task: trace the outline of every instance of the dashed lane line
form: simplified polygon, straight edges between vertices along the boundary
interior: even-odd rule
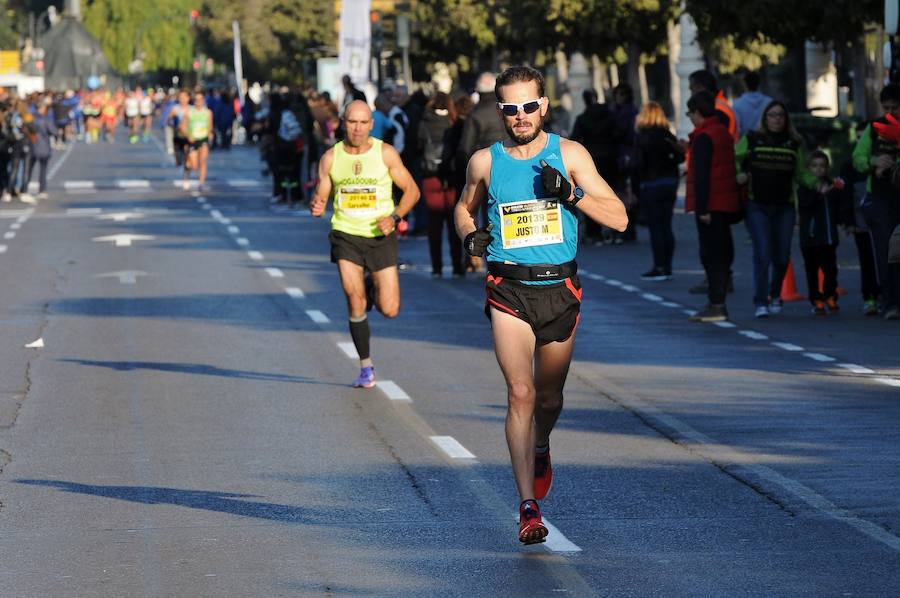
[[[791,343],[776,341],[771,343],[774,346],[790,352],[800,352],[805,351],[803,347]]]
[[[389,399],[393,401],[412,402],[411,398],[404,390],[391,380],[381,380],[376,383],[376,385],[387,397]]]
[[[448,456],[453,459],[476,459],[476,456],[467,449],[452,436],[431,436],[430,439],[434,444]]]
[[[869,368],[855,364],[849,363],[841,363],[836,365],[855,374],[875,374],[876,372]]]
[[[284,278],[284,273],[279,268],[268,267],[264,269],[268,275],[273,278]]]
[[[246,238],[241,237],[236,239],[237,244],[244,247],[249,246],[250,244],[249,240]]]
[[[837,361],[836,358],[824,354],[812,352],[806,352],[802,354],[806,357],[816,361],[825,363]]]
[[[583,270],[579,273],[586,278],[603,281],[607,285],[619,288],[624,291],[639,293],[643,299],[669,308],[680,309],[685,307],[678,303],[666,300],[662,296],[652,293],[643,292],[637,287],[612,278],[606,278],[600,275]],[[772,345],[783,350],[791,352],[802,352],[804,357],[822,363],[832,363],[839,360],[835,357],[815,352],[807,351],[802,347],[792,343],[777,341],[772,341]],[[854,364],[836,364],[840,367],[856,374],[875,375],[876,371]],[[769,336],[752,330],[740,329],[736,333],[752,340],[768,340]],[[894,387],[900,387],[900,379],[887,376],[880,376],[872,379],[883,384]],[[711,322],[714,326],[725,329],[735,329],[739,327],[734,323],[729,321]],[[690,316],[696,315],[697,311],[692,309],[682,309],[683,314]]]
[[[285,291],[291,298],[296,299],[301,299],[305,298],[305,295],[301,288],[295,287],[286,287]]]
[[[352,342],[338,342],[337,345],[340,350],[349,358],[354,360],[359,359],[359,356],[357,350]]]
[[[306,313],[310,319],[317,323],[321,323],[322,324],[331,322],[330,320],[322,311],[318,310],[306,310]]]
[[[119,179],[115,181],[116,186],[121,189],[150,189],[150,181],[145,179]]]
[[[17,232],[11,231],[8,232],[4,233],[3,238],[7,240],[15,239],[16,233]]]
[[[22,224],[19,222],[14,222],[10,225],[10,229],[13,230],[18,230],[21,228]]]
[[[232,225],[227,227],[227,230],[230,234],[235,235],[240,234],[240,230],[238,226]]]
[[[739,330],[737,333],[748,338],[752,340],[768,340],[769,337],[767,335],[751,330]]]
[[[254,250],[252,250],[247,252],[248,257],[252,260],[257,261],[262,261],[264,260],[264,256],[261,252]]]

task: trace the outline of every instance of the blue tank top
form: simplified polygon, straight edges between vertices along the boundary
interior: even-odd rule
[[[509,156],[500,141],[490,147],[492,163],[487,198],[488,222],[493,224],[493,239],[486,252],[486,260],[526,265],[561,264],[574,260],[577,251],[578,225],[575,210],[565,202],[546,198],[541,183],[541,159],[563,173],[567,173],[561,155],[559,135],[548,134],[547,143],[540,153],[531,159],[521,160]],[[527,284],[555,284],[559,281],[527,281]]]

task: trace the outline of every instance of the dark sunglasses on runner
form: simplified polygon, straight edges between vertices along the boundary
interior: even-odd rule
[[[502,111],[504,115],[512,117],[517,115],[519,110],[523,110],[525,114],[531,114],[538,110],[543,102],[543,98],[522,103],[506,103],[498,102],[497,106]]]

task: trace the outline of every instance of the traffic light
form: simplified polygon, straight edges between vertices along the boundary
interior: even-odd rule
[[[382,24],[382,16],[380,11],[376,10],[372,10],[370,13],[371,29],[371,34],[372,44],[379,54],[384,44],[384,40]]]
[[[190,23],[191,27],[196,25],[200,15],[200,11],[197,9],[192,9],[190,12]]]

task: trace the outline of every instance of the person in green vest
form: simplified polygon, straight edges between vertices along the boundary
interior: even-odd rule
[[[807,168],[804,143],[793,127],[785,104],[778,100],[772,100],[763,111],[759,128],[742,136],[735,149],[738,184],[748,184],[749,201],[746,210],[746,222],[753,244],[754,295],[755,315],[758,319],[782,312],[781,288],[790,258],[791,243],[796,219],[796,195],[798,184],[815,190],[820,184]]]
[[[203,192],[207,174],[207,167],[210,142],[214,136],[213,119],[213,113],[206,105],[204,94],[199,90],[194,93],[194,104],[188,108],[187,118],[181,120],[182,135],[187,139],[188,156],[186,162],[189,170],[199,171],[199,190]]]
[[[393,146],[372,137],[373,115],[365,101],[354,100],[347,106],[344,116],[345,139],[326,151],[319,163],[319,182],[310,205],[312,216],[321,217],[330,198],[334,199],[330,233],[331,261],[337,265],[348,306],[350,333],[360,361],[360,373],[352,386],[359,388],[372,388],[376,383],[374,368],[370,353],[370,332],[366,312],[374,306],[387,318],[398,316],[400,305],[398,261],[397,227],[419,199],[421,192]],[[399,202],[395,207],[392,194],[393,184],[403,192]]]
[[[900,166],[900,127],[896,120],[900,115],[900,85],[892,82],[883,88],[880,95],[880,101],[884,114],[865,128],[853,152],[853,165],[856,170],[867,175],[867,196],[862,205],[863,216],[869,228],[874,248],[876,269],[883,296],[882,310],[886,320],[900,320],[900,264],[889,263],[888,256],[891,236],[900,223]]]

